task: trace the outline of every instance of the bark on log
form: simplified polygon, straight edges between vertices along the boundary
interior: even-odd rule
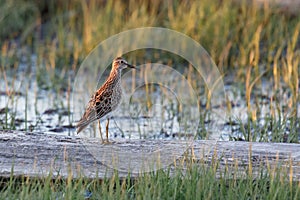
[[[112,176],[117,169],[119,177],[127,177],[129,170],[134,178],[141,172],[154,170],[171,166],[171,170],[182,164],[183,158],[192,158],[194,164],[199,165],[203,164],[209,166],[215,163],[219,163],[217,170],[220,175],[227,169],[227,175],[237,176],[242,178],[251,170],[254,176],[263,171],[274,172],[277,167],[281,167],[282,176],[295,180],[300,180],[300,144],[274,143],[263,143],[234,141],[213,141],[207,140],[195,141],[167,140],[133,140],[119,139],[110,144],[102,145],[98,139],[92,138],[84,138],[76,136],[68,136],[54,135],[39,133],[29,133],[17,131],[0,132],[0,177],[10,177],[12,169],[14,176],[44,177],[49,175],[50,171],[54,178],[59,175],[65,178],[72,174],[73,178],[82,176],[90,178],[102,178]]]

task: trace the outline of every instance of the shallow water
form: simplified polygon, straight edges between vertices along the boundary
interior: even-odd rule
[[[6,80],[1,79],[0,84],[0,111],[0,126],[4,129],[12,129],[45,132],[54,132],[71,135],[72,130],[71,121],[66,100],[66,93],[57,94],[50,90],[39,89],[34,72],[29,75],[21,66],[13,76],[8,76]]]
[[[189,99],[182,100],[180,96],[172,91],[165,87],[158,84],[142,84],[129,94],[125,92],[126,98],[115,112],[112,113],[109,128],[109,138],[125,138],[138,139],[142,138],[163,139],[180,139],[193,137],[200,139],[208,138],[225,140],[236,139],[246,139],[241,130],[241,124],[246,127],[248,117],[247,110],[241,89],[232,84],[225,85],[225,90],[231,105],[231,115],[225,115],[227,110],[226,106],[215,105],[211,112],[204,116],[205,110],[200,100],[200,109],[196,103]],[[75,135],[75,124],[80,119],[90,95],[97,87],[94,85],[87,90],[86,88],[75,90],[73,88],[73,93],[67,90],[63,90],[59,92],[47,89],[41,89],[37,80],[37,76],[34,66],[29,71],[27,66],[20,65],[17,71],[11,71],[7,70],[5,79],[0,79],[0,129],[9,129],[26,130],[47,133],[53,133],[65,135]],[[264,82],[259,90],[254,91],[252,103],[255,105],[252,107],[258,109],[256,116],[257,120],[259,126],[263,127],[268,118],[272,116],[282,121],[282,126],[291,122],[284,121],[285,117],[291,114],[288,111],[284,113],[274,112],[276,106],[283,107],[286,105],[289,99],[289,95],[282,91],[281,97],[283,97],[281,104],[272,102],[272,96],[274,95],[270,89],[270,83]],[[129,72],[124,74],[122,84],[125,90],[129,92],[133,84],[137,84],[137,79],[133,79],[134,73]],[[88,137],[99,137],[98,122],[93,123],[84,131],[81,134]],[[100,122],[104,133],[106,121],[105,118]],[[272,141],[272,130],[268,130],[267,135],[268,139]],[[289,128],[282,127],[283,134],[289,134]],[[205,129],[206,135],[198,134]],[[298,116],[300,112],[300,105],[298,105]],[[204,117],[202,124],[198,121]],[[185,88],[182,89],[183,93],[186,94]],[[229,116],[231,117],[231,123],[229,123]],[[33,55],[32,62],[36,59]],[[184,98],[192,96],[184,95]]]

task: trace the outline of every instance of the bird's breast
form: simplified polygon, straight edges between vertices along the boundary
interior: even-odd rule
[[[114,89],[112,95],[112,104],[113,110],[120,104],[122,97],[122,90],[120,85],[117,85]]]

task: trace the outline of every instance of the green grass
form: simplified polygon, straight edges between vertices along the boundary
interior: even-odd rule
[[[127,4],[122,1],[49,1],[41,2],[34,0],[26,1],[0,2],[0,27],[6,27],[0,31],[0,43],[1,51],[0,60],[1,78],[5,76],[6,70],[16,75],[21,59],[28,58],[21,62],[27,66],[27,72],[31,74],[33,64],[30,58],[33,53],[36,57],[35,76],[39,89],[53,90],[58,96],[70,90],[76,71],[87,54],[100,42],[117,33],[133,28],[148,26],[166,27],[186,34],[201,44],[208,52],[216,63],[224,77],[230,76],[234,86],[238,86],[247,108],[248,122],[254,125],[261,118],[272,118],[268,122],[282,122],[276,112],[296,122],[289,132],[297,133],[300,126],[296,119],[299,115],[297,107],[300,100],[299,92],[300,48],[299,32],[300,28],[300,15],[291,15],[287,13],[282,13],[281,9],[271,5],[258,6],[250,2],[242,1],[238,3],[230,0],[221,1],[217,0],[189,1],[182,0],[157,2],[152,0],[146,1],[135,1],[129,0]],[[189,67],[179,57],[162,51],[154,51],[149,57],[144,50],[129,52],[126,56],[132,58],[137,63],[144,63],[149,61],[181,64],[182,72]],[[257,95],[262,95],[263,81],[268,82],[268,94],[271,99],[270,106],[270,111],[265,117],[260,111],[262,106],[257,103]],[[202,91],[198,76],[189,80],[189,72],[183,72],[199,95]],[[271,124],[265,124],[262,126],[274,130],[274,127],[279,127],[278,133],[282,127]],[[209,97],[209,91],[205,90],[205,96]],[[298,142],[298,139],[288,140]],[[17,78],[12,75],[13,81]],[[12,86],[13,82],[6,85]]]
[[[120,0],[96,1],[60,1],[15,0],[0,2],[0,76],[5,84],[5,91],[9,100],[6,107],[17,103],[19,96],[10,91],[15,85],[20,63],[24,64],[29,78],[34,72],[37,85],[36,92],[43,90],[52,90],[57,102],[52,103],[59,109],[64,108],[62,104],[66,100],[69,112],[71,84],[82,61],[98,43],[119,32],[134,28],[153,26],[169,28],[186,34],[201,44],[208,52],[216,63],[225,80],[229,79],[234,97],[228,98],[227,109],[234,110],[232,103],[236,98],[241,98],[242,104],[246,109],[245,114],[247,116],[245,121],[234,115],[230,120],[233,129],[238,129],[240,134],[239,138],[233,134],[230,139],[240,139],[251,141],[272,142],[288,142],[299,143],[299,132],[300,128],[298,106],[300,102],[299,87],[300,61],[300,15],[292,15],[285,13],[279,8],[266,4],[261,7],[247,1],[213,0],[191,1],[182,0],[172,1],[141,0],[135,1],[129,0],[127,4]],[[228,199],[299,199],[299,182],[283,181],[280,171],[274,175],[265,172],[255,180],[249,175],[240,179],[224,176],[216,179],[216,172],[211,168],[192,168],[184,175],[178,171],[172,176],[163,171],[144,175],[134,180],[118,178],[117,174],[112,178],[100,181],[81,178],[74,180],[64,180],[58,177],[53,180],[49,177],[40,179],[28,178],[1,180],[0,199],[83,199],[86,191],[92,192],[92,199],[115,199],[146,198],[163,199],[167,198],[174,199],[184,198],[189,199]],[[198,93],[205,97],[208,93],[199,83],[199,79],[193,77],[193,73],[179,57],[158,50],[149,55],[142,51],[129,52],[126,56],[138,64],[148,62],[175,63]],[[0,125],[0,129],[16,129],[16,115],[18,108],[12,105],[12,109],[3,109]],[[208,133],[205,129],[205,123],[211,116],[208,108],[201,113],[198,138],[206,138]],[[269,113],[262,113],[261,96],[265,95],[263,82],[267,82],[267,90]],[[36,56],[36,66],[31,59],[32,55]],[[28,117],[25,107],[24,119]],[[26,107],[29,100],[26,93]],[[25,120],[25,127],[28,129],[29,125]],[[35,96],[34,102],[41,101]],[[35,113],[42,114],[37,109]]]
[[[250,2],[242,1],[238,3],[230,0],[221,1],[217,0],[189,1],[182,0],[157,2],[152,0],[146,1],[135,1],[129,0],[127,4],[122,1],[50,1],[40,2],[35,0],[25,1],[15,1],[18,6],[14,6],[14,1],[0,3],[0,27],[5,27],[0,34],[0,43],[1,51],[0,60],[1,78],[5,76],[5,71],[12,71],[11,74],[16,74],[22,57],[28,60],[21,62],[27,66],[27,72],[31,73],[33,64],[30,58],[33,53],[36,57],[35,76],[39,89],[53,90],[58,96],[70,90],[76,71],[87,54],[100,42],[117,33],[133,28],[148,26],[166,27],[186,34],[201,44],[208,52],[216,63],[224,77],[230,76],[234,86],[238,86],[247,108],[248,122],[254,125],[261,118],[272,118],[268,122],[282,122],[277,113],[296,122],[289,132],[297,133],[300,126],[296,119],[299,115],[297,107],[300,100],[299,92],[300,48],[299,32],[300,28],[300,15],[291,15],[283,13],[281,9],[271,5],[258,6]],[[141,50],[129,53],[125,56],[132,58],[137,64],[151,61],[167,63],[175,63],[185,70],[189,67],[176,56],[169,53],[154,50],[150,56]],[[268,82],[270,102],[270,112],[265,116],[260,112],[261,106],[256,100],[258,95],[262,95],[263,81]],[[202,91],[198,76],[189,80],[189,72],[183,72],[199,95]],[[274,132],[279,132],[281,127],[271,124],[266,124],[262,126],[274,130],[274,126],[280,128]],[[205,90],[205,96],[209,97],[209,91]],[[298,139],[288,140],[298,142]],[[13,81],[17,78],[12,75]],[[13,82],[6,85],[12,86]],[[229,105],[228,110],[232,110]]]
[[[44,55],[44,63],[49,62],[49,68],[77,68],[73,64],[79,63],[96,44],[117,33],[133,28],[148,26],[157,26],[164,27],[179,31],[188,35],[204,46],[221,69],[233,68],[238,70],[252,63],[256,69],[258,64],[265,63],[268,70],[277,58],[273,56],[278,52],[282,55],[287,49],[290,55],[286,55],[286,59],[293,59],[299,47],[299,16],[290,16],[280,13],[280,9],[272,8],[268,6],[260,8],[254,5],[245,3],[236,4],[229,0],[221,1],[215,0],[211,1],[207,0],[199,2],[177,1],[171,2],[141,1],[129,1],[128,5],[120,1],[107,1],[107,3],[92,1],[79,1],[54,3],[56,2],[44,2],[49,8],[49,12],[45,13],[41,4],[31,0],[30,3],[19,1],[19,7],[14,7],[7,3],[0,4],[0,10],[4,11],[9,6],[10,10],[2,14],[1,27],[6,27],[6,31],[2,34],[1,47],[14,36],[22,35],[33,22],[36,27],[43,26],[43,30],[31,30],[21,42],[25,45],[34,45],[34,50],[39,56]],[[22,17],[25,11],[29,15],[32,10],[31,18]],[[253,59],[249,59],[250,54],[253,54]],[[19,24],[13,24],[16,20]]]
[[[119,178],[117,171],[109,178],[101,179],[90,179],[82,177],[74,179],[70,176],[65,179],[60,177],[52,178],[51,174],[43,178],[34,178],[22,177],[17,179],[12,177],[7,179],[0,180],[0,193],[1,199],[83,199],[88,196],[92,199],[299,199],[300,195],[300,187],[299,182],[288,181],[283,171],[278,168],[275,175],[272,173],[275,169],[265,172],[261,171],[258,177],[254,178],[250,174],[237,177],[239,172],[235,171],[232,177],[230,170],[217,175],[218,162],[215,162],[213,166],[209,167],[199,163],[197,168],[195,165],[189,165],[184,173],[178,168],[171,173],[170,169],[143,174],[133,179],[130,175],[124,178]]]

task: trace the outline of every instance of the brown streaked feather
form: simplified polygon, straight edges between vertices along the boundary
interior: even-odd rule
[[[108,79],[107,84],[105,84],[98,90],[95,93],[91,98],[82,117],[78,123],[76,127],[77,127],[77,134],[81,132],[89,124],[96,120],[100,119],[112,111],[113,111],[112,102],[113,95],[114,89],[109,89],[110,83]]]
[[[79,133],[86,127],[95,120],[99,120],[104,117],[109,113],[116,109],[121,100],[122,91],[121,90],[121,71],[125,65],[130,66],[123,58],[119,57],[114,60],[111,72],[109,76],[105,82],[92,96],[89,101],[85,111],[82,117],[76,126],[77,128],[77,133]],[[123,60],[124,62],[119,61]]]

